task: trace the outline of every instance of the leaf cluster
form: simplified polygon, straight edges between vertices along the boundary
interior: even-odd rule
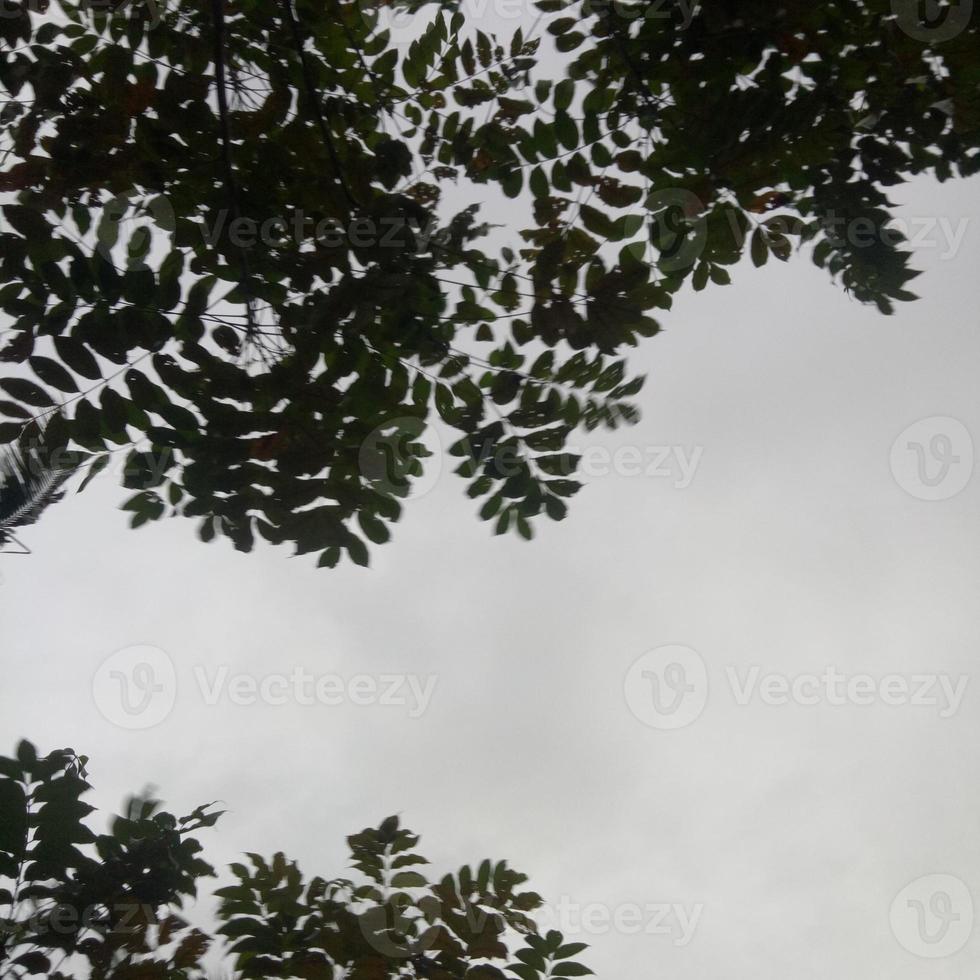
[[[8,321],[0,352],[14,374],[2,380],[0,439],[10,441],[37,415],[59,414],[71,444],[92,455],[93,472],[123,451],[134,526],[174,514],[196,519],[203,541],[222,535],[247,552],[258,538],[317,555],[320,566],[369,562],[369,545],[385,543],[427,461],[426,431],[450,432],[447,448],[483,520],[529,539],[540,518],[562,519],[579,484],[567,445],[574,430],[635,423],[642,379],[627,376],[628,350],[657,333],[678,289],[726,285],[743,254],[760,266],[804,249],[857,299],[890,313],[916,274],[893,228],[887,189],[916,175],[967,176],[980,169],[980,92],[976,17],[954,37],[935,44],[910,36],[888,0],[820,4],[751,2],[669,5],[538,0],[542,34],[501,39],[476,28],[455,5],[412,4],[420,27],[410,45],[393,45],[378,6],[361,0],[243,0],[219,5],[173,0],[153,24],[140,4],[112,10],[61,2],[56,19],[28,9],[0,23],[5,168],[0,174],[0,310]],[[508,197],[519,200],[529,223],[500,233],[480,213]],[[563,62],[561,78],[538,64],[543,39]],[[267,230],[258,242],[242,244],[240,223]],[[323,221],[345,232],[338,243],[316,235]]]

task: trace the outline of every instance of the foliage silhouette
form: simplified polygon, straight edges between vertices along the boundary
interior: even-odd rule
[[[624,352],[657,331],[679,288],[724,285],[743,254],[760,266],[802,247],[856,298],[890,313],[913,275],[884,190],[917,174],[971,175],[979,169],[978,17],[946,3],[930,21],[914,0],[671,3],[538,0],[534,36],[491,37],[453,3],[409,5],[411,42],[384,29],[381,0],[245,0],[108,5],[52,3],[42,15],[26,0],[0,18],[5,169],[1,173],[0,308],[10,320],[0,352],[15,373],[2,381],[0,442],[18,439],[26,420],[51,414],[51,438],[81,451],[80,462],[95,473],[122,449],[134,527],[175,512],[199,520],[203,540],[226,534],[244,552],[261,537],[319,555],[319,565],[368,561],[368,544],[386,542],[428,454],[420,436],[437,418],[454,433],[450,451],[483,519],[529,538],[537,516],[562,519],[577,488],[570,432],[635,421],[642,378],[628,378]],[[529,224],[501,231],[485,221],[509,197]]]
[[[38,422],[27,426],[18,443],[0,448],[0,552],[11,543],[22,546],[15,535],[14,529],[34,524],[49,506],[63,497],[62,488],[75,470],[75,460],[71,454],[54,452],[44,437],[44,426]]]
[[[586,944],[566,942],[557,930],[540,936],[532,916],[543,902],[535,892],[518,890],[528,879],[501,862],[484,861],[432,882],[419,870],[429,862],[416,851],[418,838],[391,817],[348,838],[352,865],[363,883],[346,878],[305,880],[295,863],[279,852],[269,861],[254,853],[229,868],[236,881],[215,891],[220,900],[216,935],[224,940],[236,974],[242,978],[297,977],[320,980],[343,976],[355,980],[420,977],[432,980],[532,980],[589,975],[591,971],[574,960]],[[0,757],[0,978],[14,980],[29,976],[86,977],[98,980],[174,980],[205,977],[205,957],[215,938],[188,924],[181,913],[183,901],[196,895],[199,880],[215,875],[192,834],[214,825],[220,814],[209,804],[180,819],[160,809],[158,801],[145,797],[130,800],[125,816],[112,819],[108,833],[96,835],[88,826],[93,808],[80,798],[88,791],[87,758],[67,749],[39,757],[34,746],[24,740],[12,758]]]

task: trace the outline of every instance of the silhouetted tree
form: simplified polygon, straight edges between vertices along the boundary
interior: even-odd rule
[[[20,547],[22,553],[28,552],[15,536],[14,529],[33,524],[48,507],[62,497],[62,487],[75,470],[75,462],[72,456],[64,452],[52,451],[52,447],[44,440],[44,426],[37,422],[25,426],[19,442],[0,448],[0,552],[11,543]]]
[[[425,457],[420,435],[436,415],[456,433],[451,451],[483,518],[530,538],[534,517],[564,518],[578,459],[565,450],[572,430],[634,421],[641,379],[629,379],[623,353],[661,328],[657,319],[683,285],[725,284],[743,253],[760,266],[801,246],[857,299],[890,312],[912,277],[884,190],[920,173],[945,178],[977,173],[980,106],[975,61],[980,39],[972,4],[920,4],[914,0],[642,2],[538,0],[539,34],[492,38],[453,4],[389,6],[379,0],[178,0],[117,4],[8,2],[0,22],[3,144],[0,309],[8,318],[1,358],[20,367],[2,381],[0,440],[16,440],[25,421],[54,412],[59,441],[84,451],[93,472],[107,464],[109,450],[131,447],[125,477],[135,526],[174,512],[198,519],[202,539],[225,533],[246,552],[256,536],[318,554],[320,565],[369,561],[366,541],[384,543]],[[517,198],[527,226],[489,235],[503,199]],[[387,9],[413,9],[410,42],[383,29]],[[538,61],[543,37],[554,50]]]
[[[219,889],[218,929],[238,977],[373,980],[417,977],[432,980],[541,980],[545,977],[579,977],[592,972],[572,959],[587,947],[582,943],[566,943],[557,930],[540,936],[532,915],[543,903],[536,893],[519,889],[528,879],[502,862],[485,861],[431,882],[421,869],[429,862],[416,851],[418,838],[391,817],[348,838],[352,869],[363,879],[305,877],[281,852],[268,861],[255,853],[229,868],[236,882]],[[158,800],[135,797],[102,835],[88,828],[93,807],[80,799],[88,791],[87,758],[67,749],[42,756],[25,740],[11,758],[0,757],[0,978],[14,980],[29,976],[102,980],[175,980],[205,977],[204,958],[215,939],[182,918],[182,902],[196,895],[200,879],[215,875],[192,834],[215,823],[220,814],[209,804],[180,819],[160,809]]]

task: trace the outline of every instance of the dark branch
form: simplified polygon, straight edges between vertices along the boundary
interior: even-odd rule
[[[226,88],[226,69],[224,51],[225,29],[223,0],[212,0],[215,75],[221,135],[221,150],[227,188],[231,200],[233,214],[236,219],[241,218],[240,195],[238,185],[235,178],[231,152],[231,139],[229,121],[229,112]],[[246,250],[240,247],[244,275],[243,290],[245,294],[249,336],[253,334],[255,329],[251,288],[251,277],[250,266]]]
[[[325,143],[337,179],[351,207],[355,208],[359,206],[343,176],[343,171],[332,135],[322,110],[306,54],[304,38],[292,4],[292,0],[281,0],[282,6],[286,14],[300,61],[304,89]]]

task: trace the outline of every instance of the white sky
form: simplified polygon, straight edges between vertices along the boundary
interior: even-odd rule
[[[980,573],[980,474],[952,499],[929,502],[913,497],[892,475],[889,453],[901,432],[921,419],[953,418],[980,441],[979,363],[980,180],[941,185],[920,181],[901,192],[906,219],[969,223],[954,256],[937,228],[917,251],[919,300],[887,318],[850,300],[806,259],[735,269],[735,285],[683,296],[631,364],[649,375],[639,426],[580,437],[580,446],[637,447],[648,462],[657,446],[702,451],[691,486],[678,489],[675,478],[613,475],[591,479],[562,525],[539,523],[535,543],[492,537],[450,466],[429,494],[410,503],[390,545],[374,550],[372,569],[313,570],[311,563],[265,547],[249,557],[197,541],[193,522],[173,520],[131,533],[116,506],[125,496],[107,475],[24,532],[32,558],[0,557],[0,752],[25,735],[45,750],[70,745],[92,757],[93,803],[114,810],[126,794],[153,782],[174,813],[219,798],[230,811],[204,839],[210,860],[223,865],[245,851],[285,850],[309,874],[344,874],[345,835],[396,811],[418,833],[437,873],[488,857],[509,859],[551,903],[574,903],[564,930],[593,946],[583,958],[602,977],[903,980],[976,978],[980,934],[952,877],[942,878],[967,943],[955,954],[929,961],[902,947],[890,926],[890,907],[905,885],[926,875],[955,876],[980,903],[980,686],[975,677],[980,631],[974,612]],[[206,704],[193,672],[220,668],[261,678],[271,673],[436,675],[431,703],[418,718],[406,706]],[[967,689],[951,718],[936,705],[739,704],[725,671],[820,675],[832,664],[843,674],[968,676]],[[701,716],[670,732],[645,725],[627,706],[623,681],[637,657],[666,643],[690,646],[706,664],[709,694]],[[166,652],[176,666],[176,701],[167,718],[145,730],[123,730],[103,715],[92,697],[98,667],[113,652],[145,643]],[[617,910],[640,907],[641,931],[601,923],[576,928],[586,906]],[[646,934],[658,904],[672,906],[669,935]],[[970,447],[960,440],[949,480],[966,477]],[[675,906],[700,918],[684,946]],[[911,897],[928,901],[935,889],[920,885]]]

